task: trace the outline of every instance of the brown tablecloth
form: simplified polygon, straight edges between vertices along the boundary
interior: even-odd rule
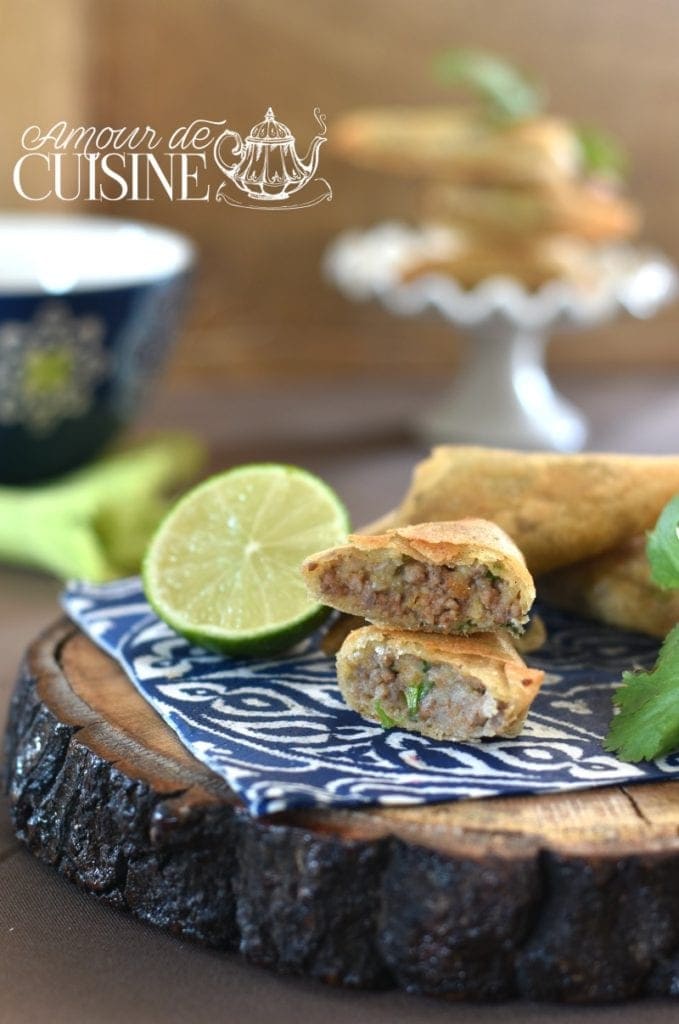
[[[336,1024],[398,1024],[404,1022],[450,1021],[471,1024],[550,1021],[578,1024],[644,1023],[663,1024],[679,1019],[679,1004],[666,1000],[603,1008],[546,1006],[519,1003],[491,1006],[453,1004],[394,993],[362,993],[332,990],[303,979],[279,977],[246,964],[234,955],[223,955],[181,942],[106,907],[62,880],[54,871],[35,861],[14,838],[4,796],[0,801],[0,1024],[138,1024],[205,1024],[226,1021],[236,1024]],[[293,460],[323,474],[344,496],[357,524],[375,517],[398,500],[423,447],[407,440],[402,420],[436,389],[366,384],[327,389],[235,391],[231,394],[178,394],[161,396],[146,418],[151,424],[200,430],[213,444],[217,466],[257,458]],[[651,376],[633,380],[629,377],[565,382],[564,390],[584,407],[592,419],[592,446],[598,449],[667,452],[679,450],[679,381]],[[22,650],[35,635],[57,616],[57,583],[39,574],[8,568],[0,571],[0,720],[4,715]]]

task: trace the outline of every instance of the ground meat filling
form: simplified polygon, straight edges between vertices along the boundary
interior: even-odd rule
[[[519,591],[499,573],[479,562],[452,567],[423,563],[407,556],[387,556],[378,552],[357,552],[327,566],[321,577],[322,593],[330,603],[364,616],[370,620],[396,625],[406,629],[442,632],[470,632],[490,630],[505,627],[520,631],[524,622]]]
[[[397,654],[385,644],[378,644],[370,653],[362,652],[360,663],[355,663],[352,684],[356,706],[386,727],[393,725],[413,729],[436,738],[476,739],[498,734],[507,705],[495,699],[487,690],[483,682],[471,674],[464,674],[453,665],[429,663],[412,654]]]

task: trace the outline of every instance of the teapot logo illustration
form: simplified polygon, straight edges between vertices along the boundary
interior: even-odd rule
[[[332,198],[332,189],[326,179],[315,176],[318,164],[320,146],[327,141],[325,118],[316,107],[313,114],[322,131],[311,140],[306,156],[302,158],[297,154],[295,138],[288,127],[276,119],[274,112],[270,106],[262,121],[252,127],[245,140],[234,130],[226,128],[215,141],[213,151],[214,160],[227,180],[218,189],[216,199],[234,206],[275,210],[307,207]],[[231,144],[232,163],[227,164],[222,157],[222,150],[228,140]],[[305,201],[298,201],[295,197],[305,189],[312,195]]]

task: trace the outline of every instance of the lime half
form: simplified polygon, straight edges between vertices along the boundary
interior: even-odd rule
[[[193,642],[221,653],[255,655],[283,650],[312,631],[323,619],[328,611],[310,598],[299,571],[304,557],[344,540],[349,528],[347,511],[339,499],[323,481],[303,469],[287,465],[263,463],[243,465],[209,479],[184,496],[161,523],[148,548],[143,567],[144,593],[158,616]]]

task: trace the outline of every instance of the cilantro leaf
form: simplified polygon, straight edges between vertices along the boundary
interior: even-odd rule
[[[601,174],[618,178],[626,177],[629,162],[627,154],[615,139],[597,128],[587,125],[580,125],[577,129],[577,137],[585,167],[590,172],[594,174]]]
[[[537,115],[544,109],[546,97],[542,89],[509,63],[490,53],[465,49],[456,49],[443,52],[435,61],[434,70],[439,80],[445,84],[453,84],[471,87],[487,104],[491,113],[504,119],[517,120]]]
[[[375,704],[375,712],[383,729],[388,729],[397,726],[399,723],[388,714],[383,707],[380,701],[376,699]]]
[[[613,720],[604,742],[605,750],[617,753],[621,760],[635,762],[661,757],[679,748],[679,625],[675,625],[663,643],[655,665],[650,672],[627,672],[623,674],[623,685],[615,692],[614,702],[621,710]]]
[[[425,679],[415,685],[406,687],[404,691],[407,707],[409,717],[413,719],[418,716],[421,702],[424,697],[430,692],[434,685],[433,681]]]
[[[679,588],[679,494],[669,501],[661,513],[653,531],[648,534],[646,550],[653,580],[657,585],[664,589]]]

